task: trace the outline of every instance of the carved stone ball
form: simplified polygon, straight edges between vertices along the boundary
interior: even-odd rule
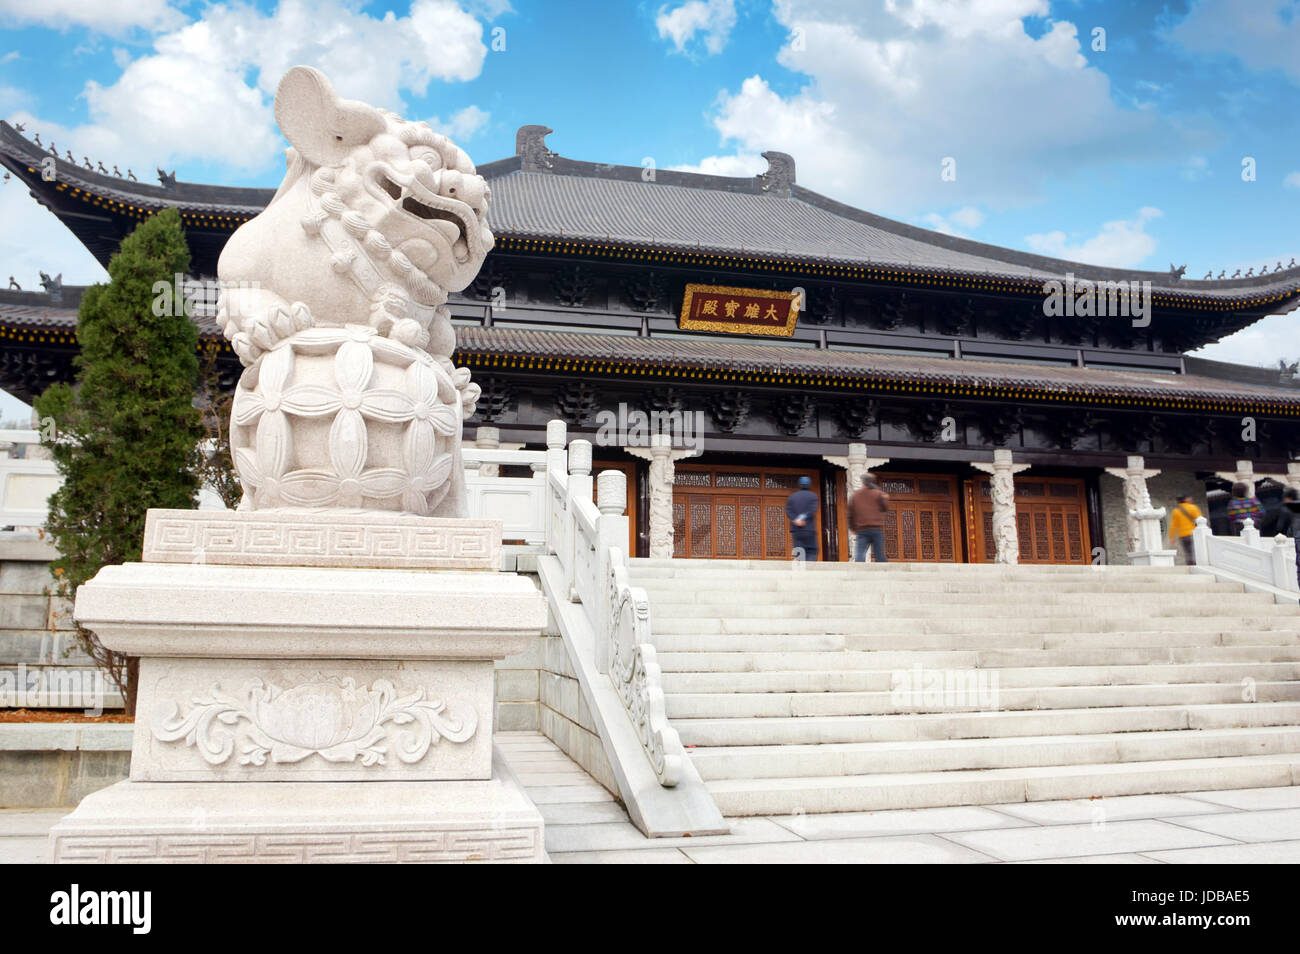
[[[231,418],[231,449],[245,494],[240,510],[341,508],[433,515],[454,484],[463,415],[461,390],[441,364],[425,352],[402,345],[365,326],[351,325],[340,328],[318,328],[300,332],[263,355],[245,371],[236,391]]]

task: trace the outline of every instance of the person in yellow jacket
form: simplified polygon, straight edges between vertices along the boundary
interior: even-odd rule
[[[1187,565],[1195,565],[1193,534],[1197,519],[1203,515],[1198,507],[1192,503],[1189,495],[1180,495],[1171,513],[1170,528],[1169,533],[1171,540],[1175,540],[1181,545]]]

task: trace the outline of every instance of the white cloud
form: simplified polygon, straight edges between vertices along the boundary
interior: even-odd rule
[[[490,119],[490,113],[473,104],[454,113],[445,121],[435,116],[427,120],[431,127],[456,141],[468,140],[487,125]]]
[[[172,8],[166,0],[80,0],[0,0],[0,25],[38,25],[62,29],[79,25],[101,33],[118,34],[136,28],[154,32],[176,26],[186,20],[179,11]]]
[[[1143,207],[1134,219],[1107,221],[1097,234],[1078,243],[1072,243],[1063,231],[1029,235],[1025,241],[1030,249],[1040,254],[1093,265],[1123,268],[1133,268],[1144,262],[1156,250],[1157,240],[1144,231],[1147,223],[1162,215],[1160,209]]]
[[[1251,365],[1276,367],[1277,361],[1284,358],[1291,362],[1300,359],[1300,310],[1294,310],[1287,314],[1267,317],[1217,343],[1192,353],[1196,356],[1217,360]]]
[[[1037,38],[1027,34],[1022,18],[1048,16],[1047,0],[999,0],[995,2],[920,0],[777,0],[774,16],[792,37],[777,55],[782,65],[809,78],[804,88],[783,96],[761,74],[748,77],[737,90],[723,91],[713,120],[724,145],[740,156],[777,148],[796,157],[800,183],[845,201],[897,215],[912,216],[934,208],[961,205],[1002,206],[1033,202],[1048,181],[1105,158],[1109,161],[1155,154],[1180,138],[1157,114],[1120,109],[1112,100],[1109,79],[1084,58],[1076,26],[1055,20]],[[940,162],[945,156],[957,159],[957,181],[942,182]]]
[[[682,164],[670,166],[670,170],[728,177],[747,178],[755,176],[765,171],[767,167],[767,161],[759,154],[748,154],[744,155],[720,156],[705,157],[699,164]]]
[[[958,209],[946,216],[936,213],[929,213],[920,217],[920,221],[932,229],[942,233],[959,237],[969,237],[968,232],[979,227],[984,222],[984,213],[972,206],[966,206]]]
[[[84,91],[92,122],[72,129],[40,119],[32,129],[106,163],[143,169],[168,168],[189,159],[213,161],[238,170],[262,170],[277,160],[282,144],[274,129],[271,104],[278,79],[293,65],[311,65],[325,71],[342,95],[404,113],[403,90],[423,95],[430,80],[463,81],[478,76],[485,56],[481,23],[451,0],[414,0],[408,17],[373,17],[340,0],[282,0],[270,15],[249,6],[217,4],[204,10],[201,19],[156,37],[152,52],[128,63],[116,82],[106,86],[90,81]],[[475,116],[467,112],[460,120],[465,129],[471,127]]]
[[[1300,189],[1300,170],[1289,173],[1283,180],[1283,186],[1286,188]]]
[[[1194,54],[1225,54],[1236,58],[1252,70],[1280,69],[1294,82],[1300,83],[1300,58],[1295,54],[1300,42],[1300,10],[1294,0],[1257,0],[1247,3],[1236,0],[1197,0],[1183,20],[1168,32],[1168,38]]]
[[[677,52],[684,52],[697,33],[703,33],[705,49],[711,54],[720,53],[725,46],[736,21],[735,0],[689,0],[680,6],[670,10],[666,7],[661,7],[655,22],[660,38],[671,39]]]
[[[0,187],[0,220],[6,224],[0,231],[0,288],[7,287],[10,275],[14,277],[24,290],[40,290],[39,274],[42,270],[52,275],[62,272],[64,284],[88,284],[107,280],[107,273],[81,243],[56,216],[36,202],[21,183],[12,180]]]
[[[6,53],[0,57],[0,64],[12,62],[18,60],[20,57],[20,53],[16,50]]]

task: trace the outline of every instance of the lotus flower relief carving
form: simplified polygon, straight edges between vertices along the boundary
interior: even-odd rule
[[[378,680],[368,687],[359,687],[352,678],[333,678],[282,689],[256,678],[244,684],[237,695],[224,694],[215,684],[204,697],[191,698],[191,708],[183,715],[177,705],[157,714],[150,724],[154,737],[163,742],[180,741],[195,746],[205,760],[213,765],[225,763],[239,746],[238,764],[261,766],[269,759],[274,763],[295,763],[316,754],[328,762],[349,763],[360,761],[363,766],[386,764],[389,743],[397,741],[397,758],[408,764],[421,761],[440,738],[455,743],[467,741],[477,730],[477,716],[472,707],[426,699],[423,688],[402,696],[388,680]],[[389,726],[410,728],[397,731]]]

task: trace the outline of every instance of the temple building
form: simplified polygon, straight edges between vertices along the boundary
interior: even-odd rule
[[[793,157],[769,151],[767,171],[753,178],[732,178],[571,160],[546,147],[547,127],[527,125],[518,131],[515,155],[478,167],[492,188],[488,219],[498,241],[475,282],[450,300],[457,333],[456,364],[470,367],[483,393],[466,433],[480,442],[544,447],[546,422],[557,417],[596,445],[595,467],[625,470],[637,555],[789,559],[784,500],[804,475],[820,495],[821,560],[849,559],[845,496],[870,469],[891,496],[886,553],[902,561],[987,562],[1009,545],[1020,563],[1124,563],[1137,547],[1129,512],[1145,500],[1168,508],[1178,494],[1190,493],[1223,533],[1224,490],[1236,479],[1252,485],[1268,506],[1286,482],[1300,485],[1300,381],[1292,371],[1229,365],[1186,354],[1298,304],[1300,267],[1278,267],[1250,277],[1195,281],[1182,274],[1102,268],[1039,256],[921,229],[850,207],[798,185]],[[0,122],[0,162],[104,264],[139,220],[167,206],[180,210],[193,256],[193,279],[215,281],[218,257],[229,234],[263,208],[275,190],[188,184],[161,173],[155,186],[65,163]],[[0,386],[25,399],[72,375],[78,290],[47,277],[44,291],[0,291]],[[994,539],[995,477],[1014,472],[1014,539]],[[204,347],[225,348],[208,303],[196,312]],[[231,387],[240,367],[226,348]],[[651,441],[644,420],[668,435]]]

